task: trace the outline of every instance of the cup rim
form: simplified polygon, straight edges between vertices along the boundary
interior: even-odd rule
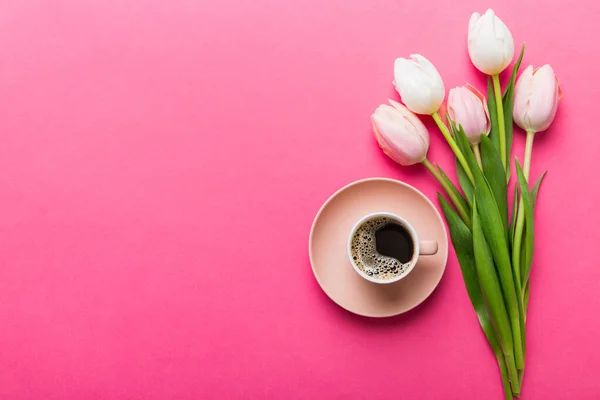
[[[348,258],[354,270],[363,278],[371,282],[378,284],[391,284],[399,281],[408,275],[414,268],[418,260],[420,251],[418,235],[412,225],[407,220],[396,214],[388,212],[375,212],[364,216],[355,223],[348,238],[347,245],[347,252]],[[378,217],[387,217],[395,220],[404,226],[409,232],[413,240],[413,244],[414,254],[409,266],[404,272],[404,273],[392,279],[383,280],[374,278],[361,271],[357,266],[352,257],[351,246],[353,236],[361,225],[366,221]]]

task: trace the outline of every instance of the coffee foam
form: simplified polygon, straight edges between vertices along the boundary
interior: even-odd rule
[[[399,223],[393,219],[386,217],[376,217],[363,223],[357,230],[352,238],[351,245],[351,256],[358,269],[369,276],[379,280],[384,280],[393,279],[401,275],[410,267],[410,263],[402,263],[394,258],[382,255],[377,252],[376,247],[375,235],[378,230],[390,223]]]

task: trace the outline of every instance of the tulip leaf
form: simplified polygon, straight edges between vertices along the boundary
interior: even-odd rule
[[[459,204],[466,212],[470,214],[470,206],[465,200],[461,194],[453,183],[440,166],[436,164],[436,166],[446,184],[446,186],[452,193],[448,195],[457,200]],[[469,226],[471,225],[470,216],[465,214],[465,223]]]
[[[473,189],[473,185],[465,171],[464,168],[458,159],[456,159],[456,169],[458,180],[463,191],[465,198],[470,207],[471,201]],[[449,127],[451,131],[453,137],[456,143],[458,141],[457,137],[458,133],[457,127],[447,114],[447,119],[449,123]],[[463,152],[463,150],[459,144],[457,143],[460,151]]]
[[[506,224],[502,222],[502,216],[489,184],[481,169],[477,165],[473,154],[470,150],[464,152],[467,162],[472,169],[475,182],[474,197],[477,201],[481,209],[486,211],[481,215],[484,222],[484,230],[487,239],[492,247],[494,258],[499,269],[510,271],[511,269],[507,238],[506,234],[507,230]],[[465,149],[469,149],[469,143],[461,127],[456,134],[457,143],[461,150]],[[495,156],[499,159],[498,152]]]
[[[511,77],[504,93],[503,100],[503,105],[505,122],[506,144],[507,154],[506,165],[510,165],[511,151],[512,146],[514,125],[513,124],[513,112],[514,92],[514,88],[516,80],[516,76],[520,67],[525,51],[525,46],[523,43],[518,60],[513,66]],[[510,178],[510,168],[507,171],[507,178]]]
[[[516,223],[517,219],[518,202],[519,200],[518,196],[519,192],[518,189],[519,185],[516,183],[514,189],[514,195],[513,208],[512,219],[509,230],[510,231],[511,247],[512,249],[514,239]],[[530,193],[532,206],[534,212],[536,204],[538,193],[540,186],[547,172],[548,171],[544,171],[540,177],[539,177]]]
[[[525,288],[524,297],[523,303],[525,312],[527,311],[530,293],[530,282],[528,281]]]
[[[540,177],[536,182],[531,192],[531,199],[534,212],[536,205],[537,201],[537,198],[540,186],[544,178],[548,171],[544,171]],[[526,281],[523,299],[523,303],[524,311],[527,311],[530,293],[530,281],[528,280]]]
[[[502,220],[506,230],[508,222],[507,186],[506,176],[500,156],[488,137],[482,134],[480,146],[481,150],[483,172],[487,181],[489,184],[497,204]]]
[[[467,162],[467,164],[474,175],[477,169],[477,173],[481,174],[481,170],[476,160],[470,145],[463,128],[459,126],[455,134],[455,138],[457,145],[463,154]]]
[[[457,257],[467,292],[470,300],[475,310],[482,329],[497,359],[501,373],[504,390],[506,399],[513,400],[506,364],[506,359],[503,353],[495,330],[490,319],[488,310],[485,304],[476,270],[473,246],[472,234],[469,229],[450,205],[439,192],[438,197],[443,212],[449,228],[450,235]]]
[[[514,236],[517,216],[518,202],[518,182],[514,188],[514,196],[515,196],[513,204],[513,212],[511,226],[510,231],[511,233],[511,237],[514,241]],[[534,211],[536,205],[538,193],[540,186],[547,172],[548,171],[544,171],[540,177],[539,177],[530,193],[532,206]]]
[[[459,160],[457,158],[456,163],[456,169],[458,180],[463,191],[465,195],[464,196],[470,207],[471,204],[471,200],[473,196],[473,185]],[[456,127],[454,123],[449,119],[450,123],[450,127],[456,142],[457,140],[458,132]],[[458,144],[460,150],[464,153],[463,147]]]
[[[525,238],[521,241],[520,262],[520,267],[522,272],[524,268],[527,268],[528,260],[528,251],[527,234],[528,234],[527,230],[527,226],[523,226],[523,238]],[[524,281],[524,275],[526,275],[522,273],[521,276],[521,282],[522,280],[524,287],[528,283]],[[529,269],[530,270],[531,268],[531,263]],[[524,295],[524,290],[523,293]]]
[[[518,387],[518,383],[514,353],[517,344],[513,340],[514,333],[504,297],[502,285],[496,270],[493,256],[483,231],[483,223],[477,210],[478,206],[476,198],[473,203],[473,213],[472,217],[473,223],[473,247],[476,271],[482,295],[485,301],[490,318],[496,331],[507,362],[509,373],[512,382]]]
[[[483,212],[479,215],[482,225],[482,229],[488,244],[489,244],[500,280],[513,331],[513,339],[515,343],[515,352],[518,368],[522,367],[523,363],[521,348],[521,343],[520,300],[517,296],[517,289],[515,285],[509,251],[508,249],[507,232],[501,216],[491,191],[483,177],[480,173],[475,174],[476,185],[474,201]]]
[[[518,369],[523,366],[523,356],[521,342],[521,297],[517,295],[521,288],[515,286],[508,244],[508,236],[507,225],[502,216],[489,184],[481,169],[477,166],[474,156],[471,151],[464,153],[468,163],[472,170],[475,182],[474,200],[483,211],[480,216],[486,240],[490,247],[500,279],[501,284],[513,331],[513,339],[515,343],[515,358]],[[463,130],[459,129],[457,136],[457,142],[460,147],[470,147]]]
[[[534,186],[531,192],[531,197],[532,205],[535,211],[536,201],[537,203],[537,198],[540,186],[547,172],[548,171],[544,171],[540,177],[539,177]]]
[[[513,66],[509,83],[503,95],[503,99],[504,98],[508,95],[509,89],[514,88],[514,85],[516,81],[516,75],[517,75],[524,56],[525,48],[525,43],[523,43],[521,49],[518,59]]]
[[[512,213],[510,226],[509,226],[511,249],[512,249],[514,239],[516,223],[517,222],[518,206],[519,201],[518,192],[518,184],[515,184],[514,189],[514,196]]]
[[[518,162],[516,162],[516,166],[519,188],[520,186],[521,200],[525,214],[525,224],[523,234],[523,239],[521,245],[521,262],[520,269],[522,286],[525,288],[530,273],[533,256],[534,244],[534,232],[533,209],[533,205],[530,190],[529,192],[527,181]]]
[[[466,201],[471,205],[471,200],[473,196],[473,186],[468,177],[464,169],[458,159],[456,161],[456,169],[458,180],[463,191],[464,192]]]
[[[442,195],[438,193],[438,199],[448,225],[452,242],[454,247],[469,298],[475,310],[483,331],[495,354],[501,354],[501,349],[487,311],[477,275],[474,256],[473,241],[471,231]]]
[[[487,94],[488,110],[490,115],[491,129],[489,135],[489,137],[497,151],[500,152],[500,140],[498,130],[498,119],[497,108],[493,86],[492,79],[491,77],[488,77],[488,87]]]
[[[458,159],[456,159],[456,174],[458,177],[458,181],[465,195],[465,198],[471,207],[471,200],[473,197],[473,184],[469,178],[462,165]],[[464,149],[458,141],[458,131],[455,124],[449,119],[447,120],[450,121],[450,128],[452,131],[452,135],[457,143],[458,147],[463,154],[466,150],[471,151],[471,149]]]

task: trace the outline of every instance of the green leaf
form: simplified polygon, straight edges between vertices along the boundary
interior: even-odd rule
[[[502,348],[505,355],[512,382],[518,386],[518,381],[514,353],[515,345],[513,341],[513,334],[509,314],[505,305],[505,300],[503,294],[503,289],[497,274],[494,264],[494,260],[483,231],[481,218],[477,210],[478,204],[476,199],[473,204],[473,246],[476,269],[481,291],[489,312],[489,316],[496,330]]]
[[[513,331],[513,340],[515,344],[515,356],[517,368],[523,368],[523,358],[521,342],[521,297],[516,295],[520,292],[520,287],[516,288],[513,276],[510,253],[509,254],[507,224],[503,220],[497,204],[488,182],[477,164],[471,151],[465,153],[465,157],[471,169],[475,180],[474,200],[483,211],[481,215],[482,227],[493,256],[500,280]],[[457,142],[462,147],[469,146],[468,141],[462,129],[457,133]]]
[[[480,146],[481,148],[481,153],[483,172],[486,179],[489,184],[499,210],[505,229],[507,228],[508,220],[507,187],[507,183],[505,171],[499,154],[487,136],[482,135]]]
[[[473,193],[473,186],[460,162],[459,162],[457,158],[456,163],[456,170],[459,182],[462,189],[464,193],[466,201],[471,205],[472,201]]]
[[[455,140],[459,148],[463,154],[467,162],[467,164],[474,175],[477,169],[477,173],[481,174],[481,170],[477,162],[473,153],[469,142],[464,132],[464,130],[461,125],[456,132],[455,136]]]
[[[510,239],[511,248],[512,250],[514,240],[516,223],[517,222],[518,208],[518,203],[519,199],[518,194],[518,184],[515,184],[514,189],[514,197],[512,213],[510,227],[509,225]]]
[[[524,296],[524,300],[523,302],[524,306],[524,310],[526,311],[528,307],[529,300],[530,294],[530,282],[528,281],[526,285]]]
[[[498,131],[498,119],[497,108],[493,86],[492,79],[491,77],[488,77],[488,86],[487,95],[488,109],[490,116],[491,128],[489,136],[494,146],[499,153],[500,151],[500,141]]]
[[[525,43],[523,43],[521,49],[518,59],[513,66],[512,72],[511,73],[511,77],[509,81],[509,84],[506,89],[503,95],[503,98],[506,97],[510,86],[514,88],[514,84],[516,81],[516,77],[524,56],[525,48]]]
[[[517,182],[514,187],[514,196],[513,207],[512,218],[509,230],[510,234],[511,247],[512,249],[515,234],[515,230],[517,218],[518,203],[519,199],[518,194],[519,194],[518,189],[519,186]],[[536,205],[538,192],[541,184],[547,172],[548,171],[544,171],[540,177],[539,177],[530,193],[531,193],[531,200],[534,211]]]
[[[516,162],[516,166],[519,188],[520,186],[521,198],[525,215],[525,223],[521,251],[522,259],[520,268],[521,274],[521,281],[524,289],[530,273],[533,256],[534,244],[534,231],[533,208],[530,191],[529,192],[527,181],[518,162]]]
[[[446,113],[446,117],[449,124],[448,124],[453,137],[456,137],[457,133],[457,128],[455,123],[450,117],[448,113]]]
[[[540,186],[544,178],[548,171],[544,171],[540,177],[536,182],[531,192],[531,199],[534,212],[536,205],[537,201],[537,198]],[[528,279],[525,285],[524,296],[523,304],[525,313],[527,311],[530,293],[530,282]]]
[[[505,400],[513,400],[513,395],[512,390],[510,386],[510,379],[508,375],[508,371],[506,365],[506,361],[503,355],[496,356],[499,367],[501,374],[502,382],[505,396]]]
[[[456,161],[456,169],[459,182],[462,189],[465,195],[464,197],[471,207],[473,192],[473,186],[461,163],[460,163],[458,159]],[[458,135],[458,131],[454,123],[448,118],[449,123],[452,133],[452,134],[456,142]],[[460,144],[457,143],[461,152],[465,151]],[[468,151],[471,151],[470,147]]]
[[[540,177],[539,177],[534,186],[531,192],[531,195],[532,205],[535,211],[535,207],[537,200],[538,192],[541,184],[547,172],[548,171],[544,171]]]
[[[470,214],[470,205],[467,203],[462,195],[440,166],[436,164],[438,170],[443,179],[454,195],[456,199],[460,202],[460,204],[463,208],[465,210]],[[471,221],[466,221],[469,226]]]
[[[441,194],[438,193],[438,199],[448,225],[452,242],[457,256],[468,296],[474,308],[483,331],[495,354],[501,355],[502,351],[489,317],[481,291],[476,270],[472,236],[471,232],[459,216]]]
[[[514,86],[516,80],[516,76],[520,67],[525,51],[525,46],[523,43],[518,60],[513,66],[512,73],[503,97],[503,105],[505,122],[506,144],[507,154],[506,165],[510,165],[512,143],[513,139],[513,129],[514,131],[513,119]],[[510,168],[507,172],[509,179],[510,177]]]
[[[521,269],[526,268],[527,264],[527,256],[528,252],[527,250],[528,244],[526,238],[527,240],[527,226],[524,226],[523,231],[523,238],[525,238],[521,241],[520,262]],[[521,277],[521,281],[525,283],[522,284],[526,286],[526,282],[524,282],[524,279],[523,274]]]
[[[474,308],[481,327],[497,359],[501,374],[506,400],[512,400],[513,397],[510,385],[510,381],[506,364],[506,359],[503,353],[495,331],[490,319],[481,290],[475,264],[472,235],[469,229],[455,211],[440,193],[438,193],[438,198],[447,223],[449,228],[450,235],[457,257],[467,292],[470,300]]]

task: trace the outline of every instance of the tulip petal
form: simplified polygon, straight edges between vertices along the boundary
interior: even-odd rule
[[[524,130],[538,132],[546,130],[554,120],[560,98],[563,95],[554,72],[550,65],[545,65],[534,70],[531,65],[525,70],[519,79],[515,88],[515,101],[513,113],[515,122]]]
[[[559,81],[557,77],[555,77],[556,81],[556,84],[558,88],[558,100],[561,100],[564,94],[563,93],[562,89],[561,89]]]
[[[420,131],[414,127],[413,123],[422,124],[422,123],[409,120],[409,117],[417,117],[401,105],[396,102],[396,106],[382,105],[377,108],[372,116],[373,129],[377,140],[380,146],[387,155],[395,161],[402,165],[411,165],[421,161],[425,158],[428,148],[428,144]],[[422,128],[426,131],[425,127]]]
[[[509,65],[514,55],[514,41],[510,32],[502,20],[495,15],[493,10],[489,9],[483,16],[479,17],[477,13],[473,14],[469,22],[468,45],[468,50],[471,59],[476,68],[489,75],[494,75],[499,73]]]
[[[490,119],[486,101],[482,94],[475,88],[467,86],[463,86],[450,90],[448,101],[448,109],[450,117],[455,124],[462,126],[471,144],[477,144],[480,142],[482,133],[488,135],[490,127]]]
[[[404,104],[412,111],[419,114],[431,114],[437,111],[443,101],[444,95],[444,87],[441,77],[433,65],[427,59],[420,55],[411,55],[410,59],[399,58],[395,60],[394,69],[394,84],[401,97]]]
[[[545,130],[548,128],[554,119],[557,109],[559,93],[554,72],[550,65],[544,65],[535,72],[533,76],[533,85],[535,89],[535,95],[531,97],[529,106],[528,115],[530,119],[530,123],[535,127],[537,132]]]
[[[400,112],[413,127],[418,133],[426,144],[428,148],[430,144],[430,138],[428,130],[418,116],[409,110],[404,106],[394,100],[388,99],[391,105]]]
[[[529,65],[522,73],[515,86],[515,94],[513,110],[513,117],[515,122],[521,129],[526,130],[530,127],[529,119],[527,115],[530,100],[533,90],[533,66]]]
[[[481,16],[480,15],[478,12],[474,12],[471,17],[469,21],[469,33],[477,28],[478,24],[478,22]]]

